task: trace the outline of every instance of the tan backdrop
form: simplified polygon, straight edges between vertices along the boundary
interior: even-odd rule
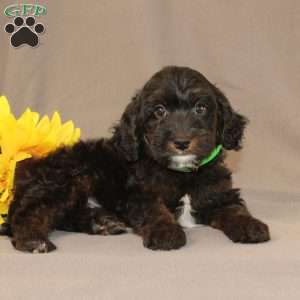
[[[230,280],[234,273],[241,286],[238,299],[268,293],[269,297],[280,297],[288,291],[290,300],[294,297],[295,286],[284,289],[283,294],[276,290],[277,283],[287,282],[292,283],[300,268],[299,220],[300,216],[299,191],[300,165],[299,161],[300,145],[300,83],[300,2],[296,0],[254,0],[250,1],[230,0],[135,0],[39,1],[48,8],[47,15],[38,19],[47,27],[39,47],[34,49],[26,46],[14,50],[9,44],[9,35],[0,29],[0,93],[8,96],[15,112],[20,113],[29,105],[41,113],[51,113],[56,109],[60,111],[64,119],[73,119],[82,130],[84,137],[108,136],[110,126],[117,120],[132,95],[155,72],[165,65],[185,65],[197,69],[226,93],[235,108],[250,118],[251,122],[247,131],[244,150],[238,154],[232,152],[227,160],[235,171],[236,185],[241,186],[252,210],[272,225],[274,241],[267,246],[256,246],[264,253],[257,259],[258,263],[272,251],[276,264],[281,257],[279,253],[295,252],[295,256],[290,262],[289,277],[271,277],[275,274],[281,273],[284,266],[275,267],[275,261],[267,261],[272,268],[262,267],[256,284],[252,284],[255,277],[250,266],[243,274],[236,273],[243,262],[231,270],[225,255],[235,257],[235,252],[242,257],[246,248],[236,245],[232,253],[227,254],[223,247],[230,244],[222,235],[218,236],[220,245],[219,252],[224,252],[224,262],[220,259],[219,264],[224,264],[225,269],[217,268],[218,277],[213,276],[215,265],[208,265],[205,272],[211,273],[202,287],[195,283],[181,293],[168,269],[160,282],[149,273],[144,280],[154,280],[161,287],[170,284],[170,294],[165,290],[152,298],[171,296],[182,300],[185,293],[192,299],[203,292],[214,299],[224,294],[227,288],[221,286],[216,290],[214,286],[215,278],[218,283],[224,276]],[[107,250],[122,241],[125,250],[113,254],[112,270],[108,265],[106,272],[113,282],[118,277],[129,299],[144,299],[137,296],[146,288],[134,275],[147,256],[137,237],[127,236],[120,239],[104,240]],[[191,232],[190,251],[201,252],[204,265],[212,250],[218,243],[211,237],[216,231],[201,228],[203,237],[207,231],[209,251],[201,250],[203,241],[195,245],[198,235]],[[130,255],[130,238],[134,243],[139,260],[133,268],[130,260],[126,262],[126,277],[133,280],[120,279],[115,259]],[[64,235],[62,239],[62,251],[74,251],[69,244],[79,242],[83,253],[91,239],[79,235],[78,240],[73,236]],[[87,282],[93,282],[90,299],[96,299],[98,280],[84,277]],[[165,258],[149,256],[149,266],[156,263],[158,269]],[[119,299],[115,291],[111,293],[107,284],[104,299]],[[182,276],[192,276],[194,260],[186,271],[191,275],[177,273],[179,282]],[[0,22],[1,29],[10,19],[1,15]],[[0,0],[1,10],[12,1]],[[92,275],[99,276],[103,262],[100,258],[98,271]],[[5,241],[6,253],[15,253]],[[104,247],[102,243],[92,239],[97,247]],[[184,252],[180,252],[179,264],[184,256]],[[199,281],[204,280],[199,270]],[[288,240],[290,248],[285,249]],[[249,261],[255,261],[254,254]],[[75,285],[68,292],[79,287]]]

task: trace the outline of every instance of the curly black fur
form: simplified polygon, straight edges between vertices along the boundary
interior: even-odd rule
[[[45,158],[38,160],[26,160],[17,167],[15,194],[9,213],[13,244],[18,250],[37,252],[47,252],[56,248],[47,237],[54,228],[98,234],[111,234],[124,232],[127,226],[133,228],[136,233],[142,236],[145,246],[152,249],[177,249],[186,243],[185,233],[174,217],[181,198],[186,194],[190,195],[193,214],[197,222],[222,230],[233,242],[255,243],[269,240],[268,226],[251,216],[239,194],[239,189],[232,189],[231,174],[223,163],[226,150],[240,150],[246,119],[233,110],[227,98],[201,74],[191,69],[183,67],[167,67],[154,75],[137,94],[127,107],[111,139],[81,142],[70,148],[63,148]],[[187,173],[173,171],[174,165],[196,166],[199,161],[207,156],[218,143],[223,145],[223,153],[206,165]],[[88,197],[93,197],[100,206],[95,208],[88,205]]]

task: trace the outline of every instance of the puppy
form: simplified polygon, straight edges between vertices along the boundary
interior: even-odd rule
[[[182,197],[188,193],[190,197],[191,212],[195,221],[222,230],[233,242],[254,243],[268,241],[270,237],[267,225],[251,216],[239,194],[239,190],[232,188],[231,174],[223,162],[226,150],[240,150],[246,119],[232,109],[228,99],[202,75],[196,71],[185,67],[166,67],[154,75],[137,94],[128,105],[113,133],[112,138],[78,143],[72,147],[60,149],[45,158],[37,160],[30,159],[20,163],[16,171],[15,194],[9,212],[8,220],[10,225],[13,245],[19,250],[39,253],[54,250],[55,246],[48,238],[50,232],[55,229],[82,232],[93,234],[116,234],[126,232],[126,227],[130,227],[143,238],[144,246],[153,249],[167,250],[181,248],[186,242],[186,236],[177,219]]]
[[[190,197],[191,211],[196,222],[222,230],[233,242],[250,243],[264,242],[270,239],[268,226],[252,216],[240,196],[239,190],[232,187],[231,173],[223,163],[226,150],[240,150],[244,131],[247,122],[243,116],[234,111],[225,95],[197,71],[184,67],[166,67],[151,78],[132,100],[125,110],[120,123],[115,130],[113,140],[129,163],[130,173],[127,183],[127,203],[124,215],[127,223],[143,238],[144,244],[147,248],[168,250],[182,247],[186,242],[186,235],[176,219],[176,213],[182,197],[187,193]]]

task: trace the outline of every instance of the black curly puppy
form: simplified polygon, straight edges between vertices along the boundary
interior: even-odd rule
[[[205,224],[221,230],[234,242],[251,243],[263,242],[270,239],[268,226],[251,216],[239,194],[239,189],[232,189],[231,174],[223,162],[226,150],[240,150],[246,119],[232,109],[227,98],[201,74],[189,68],[181,67],[166,67],[151,78],[127,107],[111,139],[78,143],[71,148],[63,148],[43,159],[25,161],[17,168],[15,196],[9,212],[9,218],[14,246],[20,250],[36,252],[52,251],[55,247],[48,239],[48,234],[54,228],[98,234],[120,233],[125,231],[127,226],[132,227],[134,231],[142,236],[145,247],[166,250],[179,248],[186,243],[185,233],[177,221],[176,217],[181,198],[186,194],[190,195],[193,216],[197,223]],[[88,197],[94,197],[96,205],[91,206]]]

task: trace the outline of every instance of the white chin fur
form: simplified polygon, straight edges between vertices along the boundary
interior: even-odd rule
[[[196,157],[195,155],[176,155],[171,157],[171,162],[170,167],[173,168],[179,168],[190,167],[192,166],[194,161]]]

